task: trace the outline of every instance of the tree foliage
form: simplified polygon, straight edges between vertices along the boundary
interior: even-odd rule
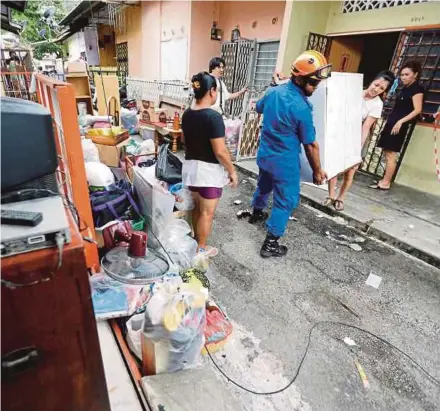
[[[54,0],[32,1],[27,2],[24,12],[13,10],[12,17],[14,23],[25,24],[25,28],[21,31],[20,36],[23,42],[32,47],[35,59],[42,59],[45,55],[54,53],[58,57],[63,57],[63,49],[62,45],[50,42],[58,36],[57,29],[46,23],[42,17],[45,10],[50,7],[55,7],[55,14],[52,21],[58,22],[64,17],[65,13],[63,2],[62,0]],[[40,44],[32,44],[37,42],[46,41],[47,42]]]

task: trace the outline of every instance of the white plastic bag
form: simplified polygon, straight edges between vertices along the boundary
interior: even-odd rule
[[[175,207],[180,211],[189,211],[194,209],[194,202],[191,191],[185,188],[182,188],[175,193],[176,201]]]
[[[138,131],[138,120],[137,113],[136,111],[123,108],[121,108],[121,121],[122,127],[128,130],[130,135],[131,134],[136,134]]]
[[[83,153],[84,161],[87,162],[100,162],[99,153],[99,152],[96,146],[91,139],[83,138],[81,141]]]
[[[145,316],[143,312],[142,314],[138,314],[134,315],[128,320],[126,324],[127,329],[127,333],[126,340],[127,338],[127,343],[131,351],[142,361],[142,354],[141,341],[143,324]]]
[[[206,324],[206,316],[205,307],[207,296],[207,290],[184,284],[176,288],[166,284],[162,287],[158,287],[147,306],[143,328],[143,338],[154,343],[155,347],[159,347],[153,355],[161,355],[155,362],[156,366],[155,373],[173,372],[196,365],[201,355],[201,351],[204,345],[204,332]]]
[[[163,228],[159,236],[162,245],[165,249],[170,257],[173,263],[181,269],[190,268],[197,252],[197,243],[190,235],[192,231],[190,226],[186,221],[179,219],[171,219]]]

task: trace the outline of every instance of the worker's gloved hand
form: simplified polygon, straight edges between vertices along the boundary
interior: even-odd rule
[[[317,185],[321,185],[325,183],[327,181],[328,177],[326,172],[321,168],[313,173],[313,183]]]

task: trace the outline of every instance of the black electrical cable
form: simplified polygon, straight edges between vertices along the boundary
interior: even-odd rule
[[[207,346],[205,345],[208,355],[210,359],[216,368],[227,380],[241,389],[252,394],[259,395],[272,395],[280,393],[288,389],[296,380],[307,356],[311,342],[311,337],[314,330],[321,324],[334,325],[339,325],[351,328],[365,333],[384,343],[404,356],[418,368],[435,384],[440,387],[440,381],[438,380],[430,374],[418,363],[402,350],[383,338],[369,331],[357,326],[337,321],[319,321],[312,326],[309,332],[306,348],[294,376],[286,386],[277,390],[268,392],[258,392],[247,388],[230,378],[218,365],[213,358]]]

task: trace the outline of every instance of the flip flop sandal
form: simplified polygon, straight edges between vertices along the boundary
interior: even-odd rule
[[[384,191],[388,191],[391,189],[389,188],[385,188],[381,187],[377,184],[372,184],[374,185],[369,185],[368,188],[373,189]]]
[[[208,257],[215,257],[217,256],[219,252],[217,248],[216,247],[208,246],[205,248],[205,252]]]
[[[344,209],[344,202],[341,200],[335,200],[333,204],[334,207],[336,211],[343,211]]]
[[[323,205],[327,207],[333,205],[334,205],[335,200],[333,198],[327,197],[326,198],[323,203]]]

